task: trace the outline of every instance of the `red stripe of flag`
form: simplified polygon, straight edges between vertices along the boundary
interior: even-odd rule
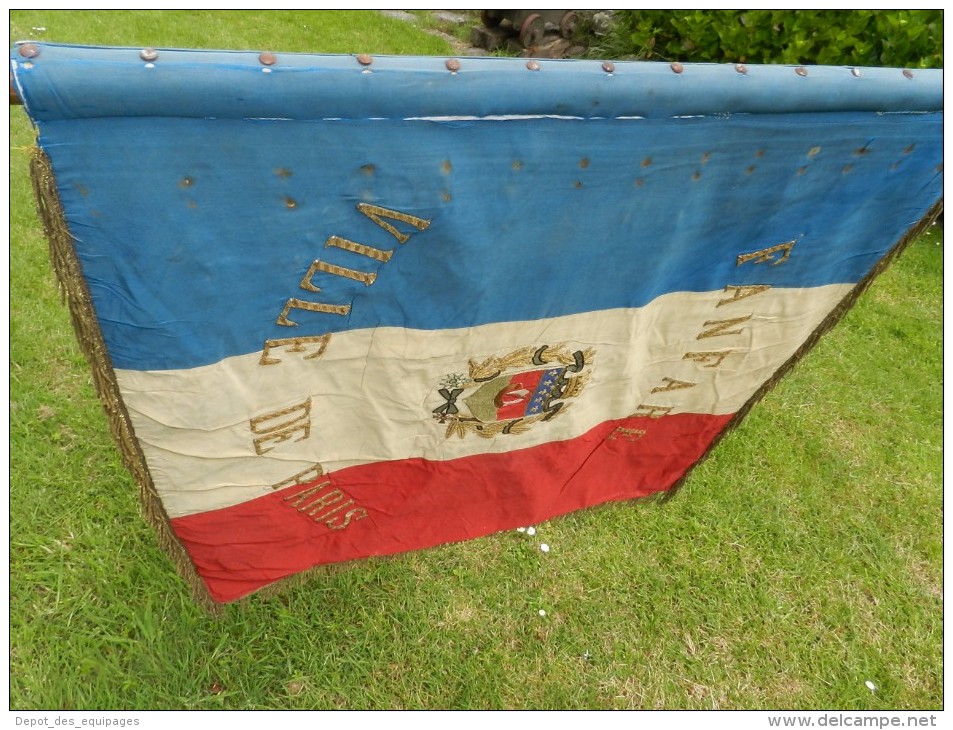
[[[214,601],[233,601],[280,579],[318,565],[402,552],[463,540],[542,521],[589,506],[647,496],[671,488],[701,456],[732,416],[680,414],[656,418],[632,418],[604,423],[577,438],[499,454],[485,454],[446,461],[411,459],[350,467],[305,484],[298,484],[238,505],[170,520],[175,532],[187,548]]]

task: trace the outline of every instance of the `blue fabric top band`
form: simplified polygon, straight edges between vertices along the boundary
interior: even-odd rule
[[[401,118],[425,116],[557,115],[588,118],[638,116],[648,118],[694,115],[753,113],[765,114],[852,111],[937,111],[943,109],[942,70],[772,66],[756,65],[686,64],[675,68],[665,63],[617,62],[608,73],[599,61],[531,61],[503,58],[464,58],[453,73],[441,57],[378,57],[358,59],[354,56],[279,53],[269,66],[262,63],[259,52],[158,50],[155,57],[136,48],[96,48],[32,43],[34,54],[25,59],[15,46],[10,53],[22,97],[32,117],[40,122],[71,118],[135,116],[202,118],[284,118],[298,120],[336,118]]]

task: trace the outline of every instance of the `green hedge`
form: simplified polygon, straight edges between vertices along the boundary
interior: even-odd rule
[[[631,10],[616,12],[618,54],[646,59],[703,62],[733,62],[910,67],[943,67],[943,10],[804,10],[692,11]]]

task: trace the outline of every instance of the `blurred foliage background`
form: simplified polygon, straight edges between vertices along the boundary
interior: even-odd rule
[[[938,68],[943,67],[943,10],[702,10],[682,11],[660,10],[625,10],[614,13],[615,29],[601,50],[613,56],[655,60],[676,60],[694,62],[738,62]]]

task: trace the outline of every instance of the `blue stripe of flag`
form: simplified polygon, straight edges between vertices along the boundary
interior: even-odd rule
[[[115,368],[145,370],[189,368],[261,350],[265,340],[385,326],[437,330],[643,305],[676,291],[721,291],[727,284],[808,287],[859,281],[942,194],[942,114],[742,115],[659,120],[565,120],[455,121],[346,120],[314,122],[133,118],[47,122],[40,140],[53,161],[61,196]],[[397,223],[411,237],[404,245],[357,210],[364,202],[431,221],[424,231]],[[797,242],[785,265],[737,264],[738,255],[793,240]],[[314,260],[377,276],[372,284],[320,272],[310,279],[320,292],[302,290],[301,282]],[[282,308],[291,299],[351,307],[347,315],[292,310],[295,328],[276,324]],[[394,253],[387,263],[325,244],[332,235]]]

